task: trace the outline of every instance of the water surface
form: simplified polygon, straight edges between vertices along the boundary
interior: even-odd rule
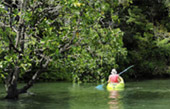
[[[60,82],[56,83],[38,83],[33,86],[30,90],[30,91],[34,93],[34,95],[30,95],[26,94],[21,95],[19,100],[0,100],[0,109],[162,109],[169,109],[170,105],[170,80],[146,80],[148,81],[136,82],[132,82],[126,83],[125,90],[123,91],[115,91],[109,92],[105,90],[99,90],[95,89],[96,84],[82,84],[80,85],[69,83]],[[0,91],[0,98],[3,98],[5,95],[4,88],[1,84],[0,86],[1,90]]]

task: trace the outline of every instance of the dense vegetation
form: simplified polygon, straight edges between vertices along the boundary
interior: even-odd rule
[[[36,79],[43,81],[67,80],[77,82],[105,82],[112,68],[117,68],[119,72],[132,64],[136,66],[128,72],[124,77],[131,79],[148,78],[170,76],[170,51],[169,47],[170,35],[170,26],[168,21],[170,20],[170,4],[168,0],[89,0],[43,0],[2,0],[0,3],[0,56],[0,69],[1,81],[5,82],[9,98],[11,91],[16,93],[16,98],[20,93],[24,93],[32,86]],[[17,81],[23,81],[28,83],[22,88],[17,90]]]
[[[119,26],[124,33],[123,39],[124,45],[127,49],[128,53],[127,58],[126,60],[123,60],[123,67],[124,63],[126,63],[125,65],[134,63],[133,64],[136,66],[131,73],[130,73],[126,75],[132,78],[144,78],[142,79],[157,77],[169,77],[170,71],[170,66],[169,68],[170,62],[170,48],[169,50],[170,45],[169,41],[170,39],[170,32],[169,34],[170,29],[169,20],[170,20],[169,5],[170,4],[168,0],[133,0],[133,3],[129,6],[119,12],[119,15],[121,23]]]

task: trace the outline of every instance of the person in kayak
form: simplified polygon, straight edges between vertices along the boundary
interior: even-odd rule
[[[111,74],[109,76],[108,83],[119,83],[121,80],[120,76],[118,75],[116,69],[112,69]]]

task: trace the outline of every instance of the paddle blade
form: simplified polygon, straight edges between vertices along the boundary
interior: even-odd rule
[[[95,87],[95,88],[99,90],[104,90],[104,87],[103,89],[104,84],[102,84]]]

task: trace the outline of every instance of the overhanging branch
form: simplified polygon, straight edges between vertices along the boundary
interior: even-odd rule
[[[19,95],[20,94],[23,93],[27,93],[27,90],[31,87],[32,87],[35,82],[41,73],[45,70],[48,65],[48,64],[50,61],[50,59],[47,59],[47,60],[44,58],[43,58],[40,63],[41,65],[40,69],[37,70],[34,74],[29,82],[22,88],[18,90]],[[43,64],[43,60],[46,60],[45,64]]]

